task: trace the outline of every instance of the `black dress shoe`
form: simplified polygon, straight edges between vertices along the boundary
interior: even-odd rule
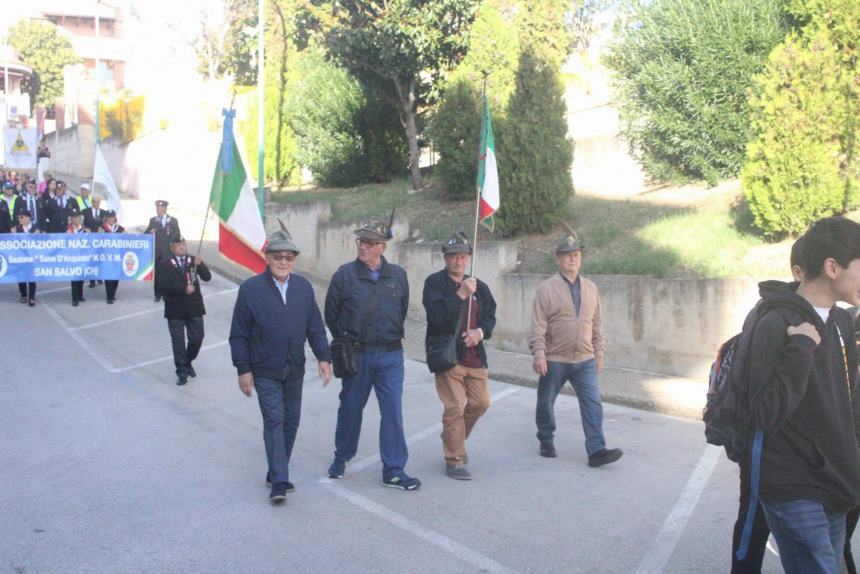
[[[107,304],[112,304],[114,303],[114,299],[110,298],[112,299],[107,299]]]
[[[621,449],[603,449],[588,457],[588,465],[591,467],[598,467],[617,461],[622,457],[623,453]]]
[[[187,377],[185,376],[179,376],[177,379],[176,384],[177,386],[181,386],[186,384],[187,382]]]
[[[90,288],[94,288],[96,286],[96,282],[93,280],[92,279],[89,283],[88,287]]]
[[[273,504],[277,504],[281,503],[286,500],[287,486],[288,483],[277,483],[273,485],[269,498],[269,499]]]
[[[193,378],[196,378],[196,372],[192,365],[190,363],[188,366],[188,375]]]
[[[556,458],[557,454],[556,450],[552,442],[540,442],[540,456],[550,458]]]
[[[85,298],[84,297],[80,297],[79,300],[81,302],[85,302]]]
[[[76,307],[80,304],[79,303],[77,300],[73,300],[72,302],[72,306],[75,307]]]

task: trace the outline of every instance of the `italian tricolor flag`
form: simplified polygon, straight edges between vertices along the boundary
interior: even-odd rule
[[[479,163],[477,175],[477,186],[480,193],[479,212],[479,219],[492,230],[494,226],[493,215],[499,207],[500,201],[499,183],[492,128],[491,116],[487,99],[484,95],[483,102]]]
[[[231,132],[229,137],[225,128],[225,137],[213,179],[210,196],[210,206],[219,218],[219,251],[228,259],[257,273],[262,272],[266,267],[265,259],[262,251],[266,241],[265,231],[258,204],[246,174],[238,148]]]

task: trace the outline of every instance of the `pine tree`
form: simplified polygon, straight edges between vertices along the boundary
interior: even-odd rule
[[[553,215],[565,206],[573,193],[571,170],[573,159],[573,142],[568,137],[562,86],[554,68],[539,60],[531,52],[524,52],[520,57],[515,90],[510,100],[506,119],[496,127],[496,150],[500,172],[501,206],[499,212],[499,224],[504,233],[532,232],[549,229]]]

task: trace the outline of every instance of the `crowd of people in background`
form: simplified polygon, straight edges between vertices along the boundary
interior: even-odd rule
[[[10,170],[0,170],[0,187],[2,191],[0,198],[0,233],[125,233],[124,228],[117,223],[116,212],[101,208],[102,198],[92,192],[90,184],[82,182],[76,195],[71,195],[65,182],[54,178],[50,171],[43,172],[44,180],[38,182],[27,173]],[[20,302],[33,307],[36,303],[36,282],[19,283]],[[99,284],[105,284],[106,303],[111,304],[115,301],[118,281],[101,281],[91,280],[88,287],[94,288]],[[86,300],[83,295],[83,281],[72,281],[71,286],[73,307]]]

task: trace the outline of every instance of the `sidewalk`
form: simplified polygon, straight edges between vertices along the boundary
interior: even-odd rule
[[[600,378],[601,394],[604,400],[608,402],[700,421],[707,389],[707,381],[668,376],[652,373],[612,367],[612,356],[607,356],[607,365]],[[490,378],[528,387],[536,387],[538,376],[531,370],[532,360],[529,355],[495,349],[489,340],[487,347]],[[201,253],[210,268],[238,284],[253,274],[249,271],[223,258],[218,251],[217,226],[209,222]],[[424,337],[426,326],[424,318],[410,315],[407,319],[404,347],[407,357],[424,362]],[[183,232],[189,243],[189,252],[194,252],[201,233],[202,214],[185,214],[177,212]],[[328,284],[328,278],[320,278],[302,273],[300,257],[296,271],[312,281],[321,310]],[[139,226],[141,231],[146,226],[146,221],[140,217],[132,219],[127,217],[129,231]],[[135,212],[143,214],[153,210],[141,206]],[[574,394],[569,385],[562,392]],[[196,220],[200,222],[196,226],[190,223]]]

